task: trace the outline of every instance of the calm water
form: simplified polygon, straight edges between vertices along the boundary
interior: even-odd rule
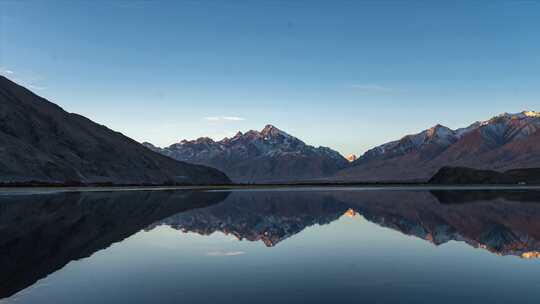
[[[261,191],[206,192],[194,191],[135,191],[0,195],[0,303],[333,303],[538,303],[540,294],[540,193],[535,191],[365,191],[351,189],[331,190],[299,190]]]

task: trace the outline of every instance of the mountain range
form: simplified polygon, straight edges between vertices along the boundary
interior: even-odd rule
[[[0,75],[0,184],[34,183],[83,184],[222,184],[232,181],[245,183],[284,182],[336,182],[345,181],[368,182],[400,182],[409,181],[426,182],[443,167],[464,167],[482,170],[506,171],[516,169],[540,167],[540,113],[529,111],[512,114],[505,113],[484,121],[478,121],[462,128],[452,129],[439,124],[416,134],[407,135],[369,150],[359,157],[351,155],[346,158],[330,148],[312,146],[272,125],[267,125],[260,131],[252,130],[218,141],[205,137],[194,140],[183,140],[162,149],[146,142],[142,144],[79,115],[67,111]]]
[[[267,125],[260,131],[251,130],[245,133],[239,132],[233,137],[217,141],[204,137],[194,140],[184,140],[164,148],[158,148],[149,143],[142,143],[152,150],[181,161],[213,167],[223,171],[235,182],[260,182],[310,180],[323,177],[332,176],[340,170],[348,166],[348,161],[336,151],[326,147],[313,147],[279,129],[272,125]]]
[[[121,134],[96,123],[80,115],[66,112],[61,108],[4,77],[0,76],[0,183],[6,184],[19,183],[95,184],[95,183],[126,184],[221,184],[230,182],[227,176],[216,169],[177,161],[149,150],[137,142]]]
[[[216,141],[206,137],[195,140],[184,140],[164,148],[158,148],[149,143],[143,143],[150,149],[181,161],[210,166],[223,171],[236,182],[301,181],[329,181],[394,182],[411,181],[426,182],[440,169],[445,166],[466,167],[478,169],[502,170],[540,167],[540,117],[540,112],[524,111],[516,114],[505,113],[484,121],[479,121],[463,128],[453,129],[440,125],[434,126],[417,134],[407,135],[400,139],[381,145],[369,150],[359,157],[352,155],[345,158],[335,151],[325,147],[313,147],[279,129],[272,125],[268,125],[261,131],[238,132],[234,137]]]
[[[381,145],[370,150],[352,163],[350,167],[338,173],[341,178],[367,181],[378,180],[392,181],[415,180],[423,181],[427,180],[437,172],[442,166],[456,166],[480,169],[503,170],[522,168],[540,167],[540,113],[528,111],[515,114],[504,113],[485,121],[476,122],[466,127],[453,130],[442,125],[438,125],[416,134],[405,136],[398,140]]]

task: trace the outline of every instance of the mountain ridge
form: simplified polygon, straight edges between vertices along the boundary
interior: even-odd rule
[[[149,143],[140,143],[78,114],[65,112],[62,108],[0,75],[0,184],[15,185],[28,183],[45,184],[189,184],[230,183],[229,178],[220,171],[227,173],[235,182],[248,183],[318,181],[399,182],[427,182],[441,167],[466,167],[474,169],[504,171],[515,169],[540,167],[540,112],[524,111],[517,113],[503,113],[461,128],[453,129],[439,124],[415,134],[410,134],[370,149],[359,157],[352,155],[345,157],[328,147],[310,145],[271,124],[258,131],[252,130],[219,140],[203,137],[193,140],[182,140],[162,149]]]
[[[538,145],[540,141],[540,113],[532,111],[523,111],[515,114],[505,113],[501,114],[484,121],[478,121],[466,127],[453,130],[439,124],[418,133],[407,135],[398,140],[389,142],[368,150],[347,168],[338,172],[337,177],[347,179],[357,179],[367,181],[402,181],[409,180],[426,181],[443,166],[469,167],[477,169],[502,170],[536,167],[540,167],[540,149]]]
[[[306,178],[310,179],[330,176],[348,165],[348,161],[338,152],[324,146],[314,147],[268,123],[261,131],[250,130],[244,133],[238,132],[235,136],[217,141],[204,136],[194,140],[184,140],[164,148],[160,148],[146,142],[142,144],[152,150],[181,161],[210,166],[226,172],[234,180],[240,182],[288,181]]]
[[[59,106],[35,94],[5,77],[0,76],[0,183],[23,183],[38,182],[56,184],[90,184],[99,183],[122,184],[189,184],[228,183],[229,179],[223,173],[211,168],[179,162],[150,151],[134,140],[80,115],[66,112]]]

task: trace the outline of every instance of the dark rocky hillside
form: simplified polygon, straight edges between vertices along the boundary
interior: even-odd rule
[[[230,182],[224,174],[212,168],[179,162],[149,150],[135,141],[102,125],[93,122],[83,116],[66,112],[58,106],[38,96],[4,77],[0,76],[0,183],[23,183],[33,181],[52,183],[101,183],[124,184],[220,184]]]
[[[429,183],[438,184],[540,184],[540,168],[515,169],[501,172],[490,170],[479,170],[470,168],[458,167],[442,167],[429,181]]]

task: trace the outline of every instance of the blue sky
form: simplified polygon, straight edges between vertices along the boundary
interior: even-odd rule
[[[72,112],[77,112],[140,141],[148,141],[163,146],[180,140],[208,136],[217,139],[232,135],[238,130],[260,129],[271,123],[311,144],[329,146],[345,154],[362,152],[371,147],[427,128],[437,123],[456,128],[500,113],[540,109],[540,2],[536,1],[259,1],[19,1],[1,0],[0,5],[0,72]]]

